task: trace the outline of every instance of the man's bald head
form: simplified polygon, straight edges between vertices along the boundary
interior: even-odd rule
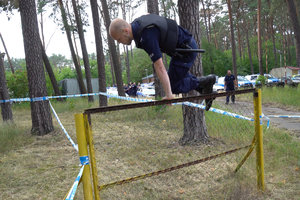
[[[120,43],[125,44],[130,44],[133,38],[132,34],[131,25],[124,20],[119,18],[115,18],[111,23],[109,27],[109,33],[112,38],[116,40]]]

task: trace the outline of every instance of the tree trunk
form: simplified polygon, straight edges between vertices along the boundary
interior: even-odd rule
[[[15,73],[14,68],[11,61],[10,57],[8,53],[8,51],[5,44],[4,40],[0,32],[0,37],[4,48],[6,53],[7,57],[11,70],[13,74]]]
[[[250,64],[251,74],[254,74],[254,70],[253,66],[252,57],[251,48],[249,40],[249,30],[246,26],[246,39],[248,52],[249,60]],[[248,24],[249,26],[249,23]]]
[[[179,142],[182,146],[183,145],[202,142],[204,143],[208,141],[209,137],[207,131],[205,118],[203,110],[194,107],[182,106],[183,114],[184,132],[182,137]],[[194,37],[197,42],[199,49],[201,46],[200,33],[199,6],[199,2],[192,0],[178,0],[178,8],[180,21],[180,25],[190,31]],[[193,66],[190,72],[196,76],[200,76],[203,74],[202,63],[200,53],[197,57]],[[196,95],[196,91],[192,91],[184,96],[191,96]],[[200,103],[199,100],[195,102]]]
[[[116,85],[115,76],[113,63],[111,53],[109,57],[110,59],[110,67],[111,65],[110,70],[111,68],[110,72],[111,70],[112,82],[112,86],[115,86]]]
[[[77,58],[73,45],[72,41],[70,28],[68,24],[65,10],[63,6],[62,0],[58,0],[58,2],[60,7],[62,18],[68,41],[69,46],[71,53],[73,61],[77,74],[77,78],[79,86],[79,87],[81,94],[85,94],[86,93],[86,89],[84,84],[83,79],[81,68],[78,62]]]
[[[42,56],[45,67],[50,79],[55,95],[57,96],[61,95],[58,84],[57,83],[54,73],[51,66],[50,62],[43,46],[42,41],[40,41],[42,53]],[[61,100],[63,99],[58,99]]]
[[[207,15],[208,19],[208,26],[209,40],[209,44],[211,41],[211,37],[212,39],[211,34],[211,13],[210,12],[211,8],[210,10],[211,0],[209,0],[208,5],[207,9],[208,7],[208,17]]]
[[[91,73],[90,69],[89,58],[86,46],[83,29],[82,21],[79,15],[79,10],[77,9],[77,5],[75,0],[72,0],[72,3],[76,21],[78,32],[80,40],[81,47],[83,59],[84,65],[85,70],[86,80],[87,89],[88,93],[93,93],[91,77]],[[93,102],[94,100],[93,96],[88,96],[88,100],[89,102]]]
[[[122,72],[120,63],[118,59],[117,51],[116,50],[116,46],[114,40],[110,37],[109,32],[109,26],[111,22],[110,18],[107,4],[106,0],[101,0],[102,8],[104,16],[105,24],[107,32],[108,45],[109,47],[112,59],[117,86],[119,96],[125,96],[124,88],[123,87]]]
[[[275,34],[273,26],[274,20],[274,19],[273,15],[271,11],[272,7],[271,6],[271,0],[267,0],[269,11],[270,16],[268,17],[270,17],[269,22],[270,36],[272,40],[273,47],[273,51],[275,63],[277,63],[277,52],[276,47]]]
[[[128,49],[128,45],[123,45],[124,54],[125,56],[124,55],[126,66],[126,71],[127,79],[127,83],[130,83],[131,82],[130,73],[129,55]],[[126,21],[126,2],[123,0],[121,2],[122,15],[124,20]]]
[[[5,71],[4,66],[4,53],[1,53],[0,51],[0,100],[8,100],[10,99],[6,83]],[[11,103],[9,102],[5,102],[7,103],[0,103],[1,107],[1,112],[3,121],[12,122],[13,122],[13,116],[11,108]]]
[[[19,2],[19,6],[21,17],[22,28],[26,63],[27,72],[29,88],[29,92],[30,98],[47,96],[47,93],[45,75],[43,66],[41,44],[39,34],[37,18],[35,0],[23,0]],[[49,102],[47,101],[37,101],[31,102],[32,132],[33,134],[44,135],[52,131],[53,131],[52,116],[51,117]]]
[[[131,82],[130,74],[130,70],[129,57],[128,47],[126,44],[124,53],[126,53],[125,59],[126,65],[127,80],[127,82]]]
[[[164,96],[165,94],[159,79],[155,71],[153,63],[152,65],[154,78],[155,90],[155,99],[159,99],[159,98]],[[159,15],[158,2],[158,0],[147,0],[147,9],[148,13],[155,14]]]
[[[296,41],[296,57],[297,67],[300,67],[300,24],[298,19],[295,5],[294,0],[286,0],[289,12],[290,17],[294,32],[295,39]]]
[[[234,33],[233,20],[232,15],[231,4],[231,0],[227,0],[228,11],[229,15],[230,26],[231,38],[232,54],[232,65],[235,78],[236,76],[237,78],[237,74],[236,57],[236,49]]]
[[[103,51],[103,47],[101,33],[101,27],[99,15],[98,10],[98,5],[97,0],[90,0],[91,7],[93,19],[94,32],[95,38],[97,57],[98,73],[98,77],[99,91],[102,92],[106,93],[107,92],[106,87],[105,65],[105,59]],[[102,95],[99,95],[99,105],[100,107],[107,106],[107,97]]]
[[[263,69],[262,52],[261,35],[262,30],[261,29],[261,0],[258,0],[257,17],[257,27],[258,43],[258,57],[259,71],[260,75],[262,75],[263,77],[264,73]]]
[[[203,8],[204,22],[205,25],[206,35],[208,42],[210,42],[208,30],[207,19],[206,13],[206,9],[204,4],[204,0],[201,0],[201,1]]]

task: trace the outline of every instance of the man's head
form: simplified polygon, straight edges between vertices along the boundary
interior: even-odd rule
[[[231,70],[228,70],[227,73],[227,75],[231,75]]]
[[[109,29],[109,33],[112,38],[120,43],[128,45],[130,45],[133,39],[131,25],[124,20],[119,18],[115,18],[111,23]]]

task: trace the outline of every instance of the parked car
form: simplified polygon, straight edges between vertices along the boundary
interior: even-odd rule
[[[150,83],[142,83],[141,86],[138,91],[138,95],[141,96],[149,97],[151,96],[155,96],[155,90],[154,83],[152,82]]]
[[[267,79],[266,85],[269,86],[277,86],[279,83],[279,79],[275,77],[270,74],[264,74],[264,75]]]
[[[249,80],[252,84],[254,86],[256,86],[256,81],[259,75],[260,74],[254,74],[250,75],[246,75],[245,78]],[[257,83],[260,84],[260,82]]]
[[[300,75],[295,75],[290,79],[294,82],[292,83],[298,83],[299,85],[300,81]]]
[[[213,90],[218,92],[219,91],[223,91],[224,89],[224,78],[226,77],[218,77],[216,82],[213,86]]]
[[[282,77],[279,79],[279,83],[280,83],[284,85],[282,86],[287,85],[291,87],[297,87],[299,83],[293,82],[292,78],[289,76],[287,77]]]
[[[238,87],[241,88],[253,88],[253,84],[247,79],[243,76],[239,76],[239,74],[237,80],[238,78]]]

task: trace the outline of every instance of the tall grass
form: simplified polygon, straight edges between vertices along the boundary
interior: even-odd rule
[[[1,123],[0,126],[0,153],[3,153],[8,151],[14,149],[21,147],[32,142],[33,141],[33,137],[23,128],[11,123]]]
[[[262,103],[265,104],[275,104],[273,105],[288,107],[300,111],[300,85],[298,88],[288,87],[283,87],[285,88],[279,87],[263,87],[262,90]],[[247,93],[249,94],[238,95],[238,100],[246,100],[252,99],[253,94]]]
[[[300,87],[296,88],[288,87],[280,88],[282,87],[264,87],[262,90],[262,102],[265,103],[273,103],[280,104],[286,106],[292,106],[298,108],[300,111]]]

